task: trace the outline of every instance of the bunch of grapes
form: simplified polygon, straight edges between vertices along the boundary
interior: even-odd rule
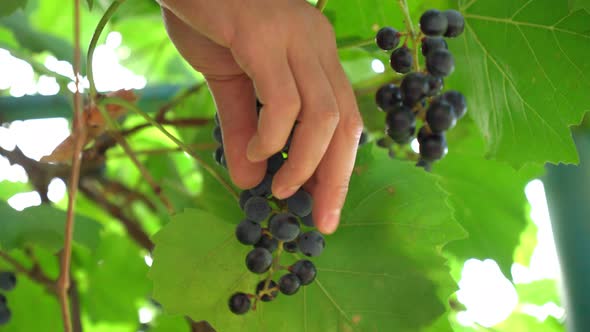
[[[9,271],[0,272],[0,289],[5,291],[9,291],[13,290],[16,285],[17,281],[16,277],[14,273]],[[8,306],[7,300],[4,294],[0,294],[0,325],[3,325],[9,322],[11,318],[11,312]]]
[[[293,254],[300,253],[309,257],[319,256],[325,248],[325,239],[314,227],[312,215],[313,198],[306,190],[300,189],[290,197],[280,200],[272,196],[271,188],[273,177],[279,170],[288,157],[290,137],[285,147],[279,152],[269,158],[267,162],[267,173],[261,182],[253,188],[241,192],[239,202],[241,208],[245,214],[245,218],[236,226],[235,233],[237,241],[252,248],[245,257],[246,268],[253,273],[265,276],[253,287],[252,292],[237,292],[230,296],[229,303],[229,310],[236,314],[243,314],[256,307],[258,301],[270,302],[280,293],[286,295],[296,294],[301,286],[308,285],[314,281],[317,271],[313,262],[307,259],[301,259],[289,266],[281,266],[281,255],[285,252]],[[225,161],[220,129],[218,125],[214,130],[214,137],[221,144],[215,153],[215,160],[225,167]],[[262,106],[257,102],[258,113]],[[276,281],[276,273],[282,273]]]
[[[466,98],[459,92],[454,90],[443,92],[444,79],[454,71],[455,62],[444,37],[451,38],[459,36],[464,31],[464,18],[458,11],[452,10],[441,11],[432,9],[423,13],[420,19],[420,34],[417,38],[421,43],[421,52],[425,60],[425,69],[421,71],[412,71],[419,67],[418,51],[407,48],[407,43],[411,33],[401,33],[390,27],[385,27],[379,30],[376,36],[376,44],[382,49],[387,51],[391,50],[390,65],[395,72],[405,75],[400,85],[386,84],[380,87],[376,94],[376,102],[380,110],[386,112],[386,133],[393,142],[402,145],[408,144],[416,137],[419,144],[420,159],[417,165],[429,169],[432,163],[443,158],[447,151],[445,132],[454,127],[457,121],[464,116],[467,110]],[[391,148],[387,140],[380,140],[379,145]],[[424,123],[416,135],[417,119]],[[402,46],[398,47],[403,36],[408,36]]]

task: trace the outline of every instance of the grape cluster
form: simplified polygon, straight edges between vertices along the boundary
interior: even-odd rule
[[[407,42],[413,36],[407,32],[402,33],[390,27],[385,27],[379,30],[376,36],[376,45],[387,51],[392,50],[390,61],[391,68],[397,73],[405,74],[399,86],[392,83],[385,84],[378,89],[375,99],[380,110],[386,112],[386,138],[379,140],[377,145],[388,148],[392,154],[391,140],[400,145],[409,144],[415,137],[419,144],[420,158],[417,165],[429,170],[432,163],[443,158],[447,151],[446,131],[454,127],[457,121],[464,116],[467,110],[466,98],[459,92],[452,90],[443,92],[444,79],[454,71],[455,62],[444,37],[451,38],[459,36],[464,31],[464,18],[460,13],[454,10],[441,11],[432,9],[423,13],[420,19],[421,34],[416,38],[421,42],[421,53],[424,58],[425,70],[416,71],[420,64],[417,50],[408,49]],[[416,127],[419,119],[423,124],[416,134]],[[407,37],[403,45],[398,47],[403,36]]]
[[[291,136],[284,148],[267,160],[267,173],[260,183],[253,188],[240,192],[239,204],[246,217],[236,226],[235,235],[240,243],[252,247],[245,257],[246,268],[253,273],[265,276],[253,287],[252,292],[235,292],[229,299],[229,310],[236,314],[243,314],[256,307],[257,301],[268,302],[276,298],[280,292],[285,295],[292,295],[297,293],[301,286],[308,285],[314,281],[317,274],[316,266],[309,259],[300,259],[290,266],[283,266],[280,261],[282,253],[301,254],[310,257],[319,256],[325,248],[325,240],[322,234],[315,230],[312,216],[313,198],[306,190],[300,189],[291,196],[283,200],[273,197],[271,189],[273,178],[288,158]],[[225,166],[221,133],[218,125],[214,130],[213,136],[220,146],[215,153],[215,159],[221,165]],[[262,105],[257,102],[257,110],[259,113]],[[278,272],[282,275],[277,279],[273,280]]]
[[[12,272],[8,271],[2,271],[0,274],[0,289],[6,291],[10,291],[14,289],[16,285],[17,281],[16,275]],[[4,294],[0,293],[0,325],[3,325],[9,322],[11,318],[11,312],[8,306],[7,300]]]

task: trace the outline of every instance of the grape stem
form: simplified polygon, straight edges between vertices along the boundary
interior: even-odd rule
[[[125,0],[115,0],[108,8],[103,15],[96,28],[92,37],[87,54],[87,76],[89,83],[89,89],[90,99],[92,103],[96,98],[97,93],[96,86],[94,81],[93,64],[93,60],[94,52],[97,46],[99,38],[107,24],[119,7]]]
[[[420,40],[421,34],[416,32],[411,17],[409,10],[409,7],[406,0],[398,0],[399,7],[404,15],[404,20],[406,27],[409,36],[413,42],[413,55],[414,59],[413,64],[413,68],[415,72],[419,72],[420,70],[419,55],[418,48]]]

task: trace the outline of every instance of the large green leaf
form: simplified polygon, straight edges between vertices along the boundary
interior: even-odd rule
[[[3,0],[0,4],[0,17],[7,16],[11,14],[20,8],[24,8],[26,4],[27,0]]]
[[[5,203],[0,202],[0,246],[5,249],[9,250],[15,248],[20,248],[27,244],[37,244],[47,249],[56,251],[63,247],[63,239],[64,225],[66,218],[65,212],[46,205],[31,207],[19,212],[15,210]],[[100,225],[94,221],[85,217],[77,216],[75,220],[74,239],[76,242],[92,249],[98,245],[99,237]]]
[[[452,85],[468,95],[471,115],[475,120],[487,141],[488,154],[518,167],[528,162],[557,162],[574,163],[579,160],[570,132],[569,126],[580,122],[584,113],[590,108],[590,96],[587,92],[590,87],[590,79],[586,73],[590,70],[590,58],[586,55],[590,50],[590,14],[583,10],[569,12],[567,1],[541,0],[519,0],[513,1],[480,0],[476,1],[463,1],[460,7],[466,19],[466,28],[463,36],[449,44],[456,57],[456,72],[452,77]]]
[[[243,316],[232,315],[227,308],[227,298],[237,290],[252,291],[259,277],[248,272],[244,265],[244,258],[249,249],[239,244],[234,237],[234,226],[243,216],[239,213],[224,218],[199,210],[189,210],[177,215],[155,237],[154,264],[149,274],[154,283],[154,296],[164,307],[166,311],[175,314],[187,314],[196,320],[207,319],[218,331],[368,331],[381,330],[424,331],[446,311],[443,303],[453,290],[454,284],[439,250],[442,245],[463,235],[463,231],[453,220],[445,202],[446,196],[438,187],[435,178],[409,164],[391,161],[380,152],[375,160],[366,149],[361,157],[351,184],[352,189],[343,212],[342,225],[336,234],[327,238],[327,248],[323,255],[315,260],[319,273],[317,281],[290,298],[281,296],[272,303],[259,305],[257,311]],[[228,200],[226,206],[236,205],[236,201]],[[451,331],[448,321],[442,331]]]

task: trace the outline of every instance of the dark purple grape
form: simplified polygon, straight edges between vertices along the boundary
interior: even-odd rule
[[[379,109],[386,112],[392,109],[397,105],[401,104],[402,100],[401,91],[399,87],[393,84],[385,84],[378,89],[375,97],[377,106],[379,107]]]
[[[300,280],[302,285],[307,285],[314,281],[316,277],[317,273],[316,268],[312,261],[306,260],[299,260],[289,268],[289,271],[293,273],[298,276]]]
[[[399,32],[394,29],[390,27],[383,27],[377,32],[375,40],[377,46],[383,50],[391,50],[395,48],[399,45],[400,41],[400,36]]]
[[[313,205],[313,199],[309,193],[303,189],[299,189],[296,193],[286,199],[287,205],[290,212],[300,217],[308,216],[311,213]]]
[[[217,163],[222,166],[225,167],[227,166],[224,154],[224,150],[223,146],[219,146],[215,151],[214,154],[214,158]]]
[[[300,218],[302,223],[306,226],[311,227],[315,227],[315,225],[313,219],[313,212],[308,215],[304,217]]]
[[[454,59],[450,51],[443,49],[438,49],[429,53],[426,59],[426,66],[429,73],[434,76],[441,77],[445,77],[451,74],[454,70]]]
[[[257,196],[266,197],[270,195],[272,191],[271,192],[272,180],[273,178],[271,174],[266,174],[260,183],[256,186],[255,187],[250,189],[250,193],[251,192],[253,196]]]
[[[262,197],[254,196],[248,199],[244,207],[244,211],[247,218],[255,222],[260,222],[266,219],[270,214],[272,210],[266,198]]]
[[[267,250],[272,253],[273,252],[278,248],[278,240],[271,237],[269,234],[263,233],[261,238],[254,246],[254,247],[259,248],[263,248]]]
[[[248,270],[254,273],[259,274],[266,272],[270,267],[272,263],[273,258],[271,252],[266,249],[262,248],[254,248],[247,254],[245,262]]]
[[[274,175],[281,167],[284,164],[285,160],[282,154],[282,152],[278,152],[270,157],[267,161],[267,173],[272,174]]]
[[[420,27],[423,33],[427,36],[442,36],[446,32],[448,27],[448,23],[447,16],[438,10],[434,9],[430,9],[423,13],[420,19]]]
[[[444,87],[444,82],[443,78],[431,76],[429,74],[428,79],[429,90],[426,96],[430,97],[438,95],[442,90]]]
[[[216,142],[223,145],[222,132],[220,127],[218,126],[216,126],[213,131],[213,137]]]
[[[410,107],[414,106],[423,99],[425,98],[429,90],[429,83],[425,74],[414,72],[406,75],[402,81],[400,88],[401,89],[402,99],[404,104]]]
[[[239,204],[242,210],[244,210],[246,202],[253,196],[249,190],[245,190],[240,193],[239,202]]]
[[[253,245],[257,243],[261,239],[262,235],[262,228],[260,224],[247,219],[240,222],[236,228],[235,233],[236,237],[240,243],[247,245]]]
[[[10,271],[2,271],[4,272],[0,272],[0,289],[2,289],[6,291],[11,291],[15,287],[17,283],[17,279],[15,273]]]
[[[243,314],[247,312],[250,308],[251,304],[250,299],[248,295],[244,293],[239,292],[232,295],[229,300],[229,305],[230,311],[234,313],[235,314]]]
[[[292,295],[296,293],[299,289],[301,285],[301,281],[297,275],[293,273],[289,273],[284,275],[279,279],[279,289],[283,294],[288,295]]]
[[[413,62],[412,51],[408,48],[406,46],[402,46],[392,52],[390,59],[390,65],[392,69],[398,73],[404,74],[411,71]]]
[[[214,121],[216,125],[216,126],[220,126],[220,121],[218,113],[215,113],[214,117]]]
[[[464,30],[465,24],[463,15],[459,12],[455,10],[450,9],[443,12],[447,18],[448,24],[447,30],[444,35],[446,37],[456,37],[460,35]]]
[[[437,133],[441,133],[451,128],[455,125],[456,121],[456,117],[452,106],[446,101],[441,99],[437,99],[431,103],[427,111],[426,116],[426,120],[432,132]]]
[[[417,142],[421,144],[423,140],[431,134],[431,131],[424,126],[422,126],[418,132],[417,137]]]
[[[448,46],[446,41],[441,37],[426,37],[422,39],[422,44],[421,48],[423,56],[427,56],[429,53],[437,49],[448,49]]]
[[[449,90],[442,95],[441,98],[446,101],[453,106],[457,119],[461,118],[466,114],[467,110],[467,106],[466,99],[463,94],[457,91],[453,90]]]
[[[416,119],[415,115],[410,108],[404,105],[402,105],[397,108],[387,113],[385,121],[386,123],[386,134],[390,137],[397,143],[404,144],[408,143],[414,133],[416,124]]]
[[[289,213],[280,213],[270,218],[269,224],[269,229],[273,237],[274,238],[280,241],[291,241],[297,238],[299,234],[300,230],[299,222],[295,216]]]
[[[294,241],[285,242],[283,245],[284,250],[287,252],[291,253],[295,253],[298,251],[298,247],[297,242],[296,240],[292,240]]]
[[[275,299],[278,294],[278,286],[276,282],[272,280],[269,281],[268,287],[265,288],[266,280],[262,280],[257,284],[256,291],[257,296],[259,296],[260,300],[264,302],[269,302]],[[264,290],[271,290],[270,293],[271,294],[267,293],[264,295],[260,296],[260,293]]]
[[[302,234],[301,235],[298,240],[298,245],[300,250],[304,255],[312,257],[320,255],[324,249],[326,244],[323,235],[317,231],[313,230]]]
[[[440,159],[446,154],[447,144],[444,135],[438,134],[431,134],[422,140],[419,151],[422,159],[427,162],[432,162]]]

